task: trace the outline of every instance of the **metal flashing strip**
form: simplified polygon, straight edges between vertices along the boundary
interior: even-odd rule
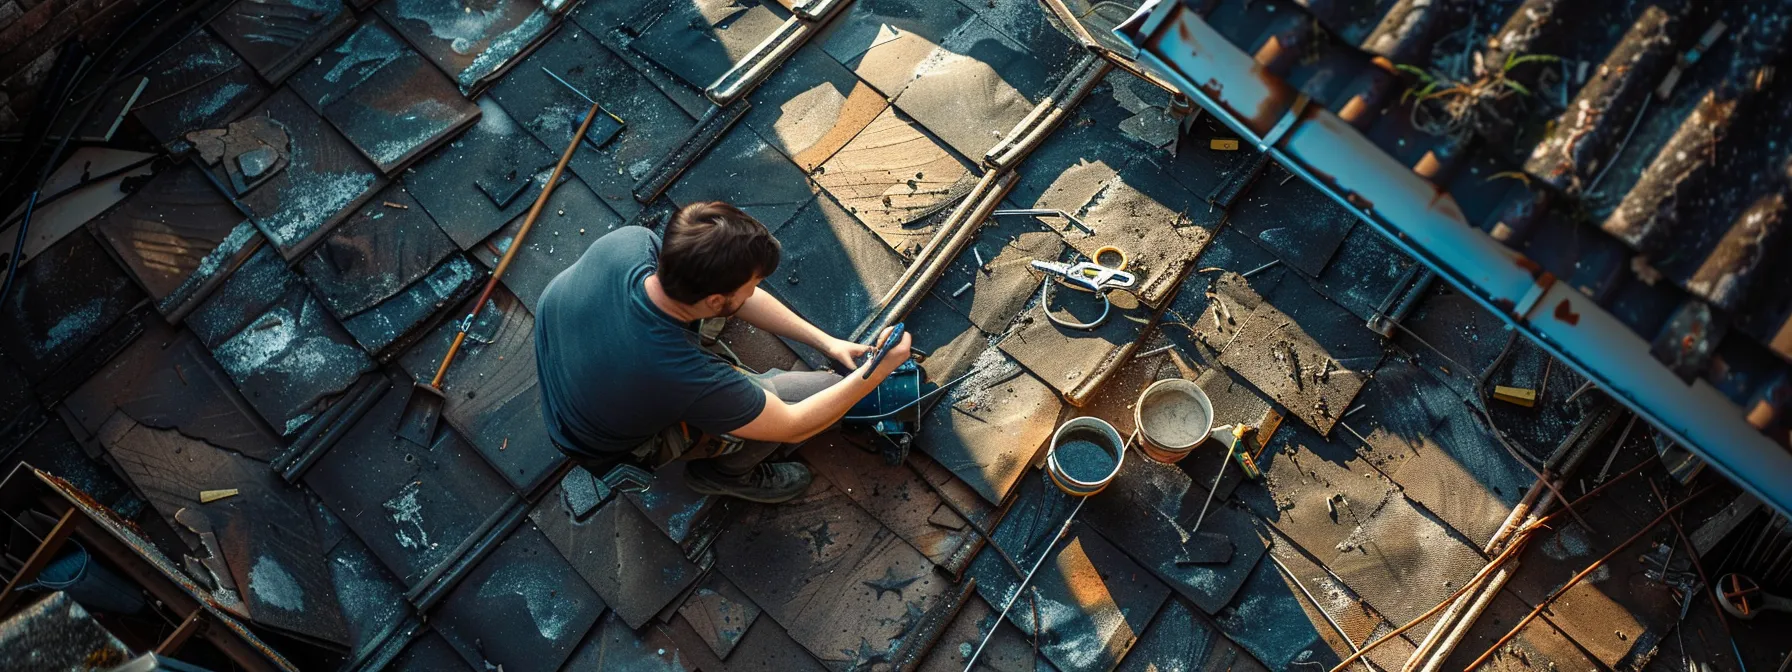
[[[744,56],[705,90],[705,96],[719,106],[727,106],[754,89],[774,72],[793,54],[845,7],[852,0],[807,0],[796,7],[795,13]]]
[[[1687,384],[1651,355],[1650,344],[1589,297],[1544,272],[1540,266],[1469,225],[1455,200],[1445,190],[1412,172],[1331,111],[1311,105],[1277,145],[1265,150],[1279,163],[1358,215],[1398,248],[1414,257],[1677,441],[1691,448],[1718,470],[1783,513],[1792,513],[1792,454],[1746,422],[1742,409],[1703,379]],[[1246,140],[1260,143],[1298,98],[1290,85],[1258,68],[1251,56],[1225,39],[1185,3],[1177,0],[1151,0],[1138,11],[1153,20],[1122,25],[1153,28],[1150,32],[1117,30],[1118,36],[1138,46],[1140,65],[1169,81]],[[1529,315],[1539,305],[1545,312]]]

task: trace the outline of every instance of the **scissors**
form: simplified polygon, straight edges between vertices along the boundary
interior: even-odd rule
[[[1136,275],[1116,267],[1105,266],[1095,262],[1087,261],[1070,264],[1041,260],[1032,260],[1031,266],[1052,276],[1056,276],[1069,285],[1092,292],[1103,300],[1103,312],[1093,321],[1085,323],[1066,320],[1058,317],[1049,310],[1050,287],[1053,283],[1053,277],[1047,277],[1041,287],[1041,305],[1050,321],[1062,327],[1086,330],[1094,329],[1104,323],[1111,311],[1112,304],[1105,293],[1110,289],[1130,289],[1138,283]]]

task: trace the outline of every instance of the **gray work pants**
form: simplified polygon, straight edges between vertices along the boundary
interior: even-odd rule
[[[718,470],[726,474],[744,474],[775,453],[786,444],[766,441],[744,441],[731,439],[713,443],[717,448],[705,451],[692,451],[695,437],[687,435],[682,425],[674,425],[636,449],[635,453],[643,462],[658,467],[680,460],[713,460]],[[762,374],[747,374],[754,382],[786,403],[796,403],[816,394],[842,379],[839,374],[829,371],[785,371],[774,369]]]

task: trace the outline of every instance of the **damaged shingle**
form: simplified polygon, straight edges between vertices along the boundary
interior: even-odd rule
[[[294,72],[316,53],[354,26],[354,13],[340,0],[237,0],[230,8],[213,20],[212,27],[266,79],[277,84]]]
[[[642,211],[631,190],[656,162],[673,150],[695,123],[693,118],[615,53],[589,36],[579,37],[581,31],[561,31],[546,41],[523,65],[492,88],[492,94],[514,118],[557,157],[569,143],[590,104],[579,94],[594,97],[605,110],[620,117],[625,125],[617,137],[600,148],[582,142],[568,166],[618,214],[629,219]],[[556,75],[580,90],[574,91],[554,79]]]
[[[484,89],[506,70],[514,65],[557,24],[558,18],[534,0],[496,0],[475,6],[462,6],[423,0],[385,0],[375,5],[375,10],[415,47],[453,80],[463,94],[471,96]]]
[[[789,14],[775,3],[752,0],[675,0],[668,11],[630,43],[630,47],[644,54],[682,79],[695,89],[705,89],[779,27]]]
[[[117,206],[94,220],[94,230],[104,239],[165,316],[184,315],[253,250],[262,237],[234,205],[216,190],[201,168],[185,161],[159,174]]]
[[[381,192],[375,203],[361,208],[299,263],[307,283],[362,347],[377,355],[415,335],[415,331],[473,292],[484,275],[455,246],[405,190],[395,185]]]
[[[198,525],[175,523],[177,529],[216,534],[211,546],[201,546],[202,537],[186,536],[195,547],[191,555],[204,559],[208,552],[219,551],[230,576],[219,584],[234,584],[251,620],[267,626],[339,643],[347,641],[333,584],[316,532],[308,499],[303,492],[278,480],[263,464],[171,431],[144,427],[123,414],[116,414],[101,429],[98,440],[163,517],[172,522],[183,509],[189,513],[181,519]],[[199,500],[199,492],[208,489],[237,489],[240,494],[204,505]]]
[[[373,367],[370,358],[272,249],[264,248],[255,253],[207,302],[194,311],[188,323],[256,410],[278,432],[289,437],[330,403],[331,396],[347,388],[359,375]]]
[[[404,586],[415,588],[433,572],[455,559],[462,545],[505,509],[509,485],[479,458],[456,430],[442,426],[429,447],[421,447],[392,434],[410,398],[409,381],[399,379],[358,422],[346,429],[340,440],[307,471],[304,481]]]
[[[295,76],[290,85],[383,173],[390,175],[479,117],[479,108],[464,98],[451,82],[375,18],[369,16],[357,29],[332,48],[326,50]]]
[[[258,187],[237,196],[256,224],[286,259],[294,259],[310,248],[326,233],[387,182],[377,170],[290,89],[282,89],[256,110],[254,115],[267,116],[284,128],[291,139],[290,164]]]

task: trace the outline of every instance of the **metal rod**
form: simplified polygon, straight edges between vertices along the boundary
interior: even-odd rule
[[[1092,235],[1096,233],[1094,229],[1084,223],[1075,216],[1064,210],[1044,208],[1030,208],[1026,209],[1009,209],[997,210],[990,213],[991,216],[1019,216],[1023,215],[1032,216],[1055,216],[1065,219],[1079,228]]]
[[[1241,274],[1241,277],[1248,278],[1272,267],[1278,264],[1280,260],[1271,260],[1271,261],[1253,269]]]
[[[1709,582],[1696,548],[1688,538],[1678,520],[1670,515],[1666,517],[1672,525],[1679,542],[1686,546],[1687,553],[1702,585],[1711,586]],[[1711,604],[1721,626],[1735,651],[1735,640],[1730,628],[1726,615],[1713,597]],[[1653,480],[1645,479],[1664,511],[1669,507],[1667,501]],[[1689,591],[1686,599],[1690,602],[1706,591],[1701,590]],[[1739,651],[1736,651],[1739,668],[1745,672],[1747,668]],[[1668,563],[1664,563],[1663,568],[1664,580],[1669,568]],[[1674,546],[1669,546],[1671,551]]]
[[[1027,586],[1046,559],[1052,556],[1056,544],[1067,532],[1069,527],[1088,498],[1079,498],[1076,505],[1050,541],[1046,545],[1041,555],[1017,587],[1014,593],[1006,602],[989,630],[983,637],[978,646],[967,660],[964,672],[971,672],[978,658],[1014,604],[1025,591]],[[1033,625],[1036,632],[1040,624],[1036,620]]]
[[[1199,529],[1202,523],[1228,465],[1232,462],[1233,456],[1236,451],[1238,443],[1243,441],[1242,433],[1235,429],[1233,439],[1230,445],[1226,456],[1216,471],[1216,475],[1211,485],[1207,496],[1204,501],[1203,507],[1194,524],[1187,532],[1191,538]]]
[[[1639,417],[1633,414],[1631,419],[1615,444],[1611,452],[1595,480],[1595,485],[1603,483],[1618,454],[1619,454]]]
[[[586,94],[544,66],[541,66],[542,71],[592,105],[598,105],[597,101],[591,98]]]
[[[1511,629],[1465,668],[1471,670],[1478,668],[1530,623],[1546,608],[1562,595],[1619,553],[1650,532],[1664,519],[1670,517],[1672,513],[1693,501],[1712,486],[1707,486],[1691,494],[1680,502],[1666,508],[1662,513],[1623,542],[1576,574],[1537,605]]]
[[[1287,576],[1314,607],[1354,652],[1360,651],[1360,647],[1355,644],[1351,637],[1337,622],[1291,570],[1271,551],[1264,554]],[[1378,668],[1369,661],[1365,659],[1360,661],[1365,667],[1373,672],[1378,672]]]

